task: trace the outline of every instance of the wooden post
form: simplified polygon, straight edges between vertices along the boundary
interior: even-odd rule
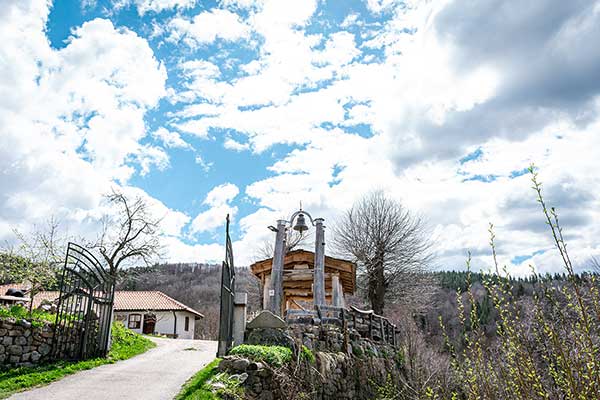
[[[264,277],[263,294],[263,310],[269,310],[270,308],[270,303],[269,290],[271,290],[271,276],[269,275]]]
[[[335,307],[343,307],[343,297],[342,299],[343,294],[341,292],[341,287],[339,275],[335,274],[337,275],[332,275],[332,305]]]
[[[325,288],[324,275],[325,253],[325,248],[324,250],[325,242],[323,220],[321,217],[314,220],[316,227],[315,252],[314,271],[314,282],[313,287],[314,305],[319,306],[325,304]]]
[[[385,340],[384,325],[384,321],[383,317],[380,317],[380,332],[381,340],[384,344],[386,340],[386,338]]]
[[[271,285],[268,293],[269,303],[269,310],[276,315],[281,316],[281,304],[283,293],[283,267],[285,252],[285,235],[286,227],[285,229],[286,221],[284,220],[278,220],[277,225],[276,240],[272,264],[271,277]]]

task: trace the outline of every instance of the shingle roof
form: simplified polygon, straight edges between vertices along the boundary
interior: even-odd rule
[[[204,315],[180,302],[159,291],[115,291],[115,298],[114,307],[115,311],[151,311],[187,311],[203,319]],[[34,307],[39,306],[43,300],[55,301],[59,296],[59,291],[42,291],[34,295]],[[0,295],[4,294],[10,288],[24,289],[24,285],[14,284],[10,285],[0,285]]]

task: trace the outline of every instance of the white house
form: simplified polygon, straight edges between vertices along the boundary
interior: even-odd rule
[[[195,321],[204,318],[202,314],[159,291],[115,291],[114,319],[122,323],[128,328],[138,333],[151,334],[159,334],[182,339],[194,339]]]
[[[122,323],[128,328],[138,333],[151,334],[160,334],[175,338],[188,339],[194,339],[195,322],[205,316],[195,310],[159,291],[115,291],[114,304],[114,320]],[[20,284],[12,284],[8,285],[0,285],[0,303],[12,304],[15,296],[8,296],[8,289],[18,289],[24,293],[28,292],[28,286]],[[43,291],[35,294],[33,307],[36,308],[44,301],[56,302],[59,296],[59,291]],[[27,297],[21,297],[17,299],[22,303],[27,303],[31,300]]]

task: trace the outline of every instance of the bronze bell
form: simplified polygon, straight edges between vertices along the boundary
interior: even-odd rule
[[[297,218],[295,226],[293,228],[294,230],[299,232],[301,233],[308,230],[309,228],[306,223],[304,214],[300,213]]]

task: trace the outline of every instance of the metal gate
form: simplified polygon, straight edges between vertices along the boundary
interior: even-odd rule
[[[230,221],[227,214],[226,223],[226,249],[225,260],[222,265],[221,292],[220,323],[219,327],[218,348],[217,356],[222,357],[231,349],[233,342],[233,317],[235,289],[235,271],[232,247],[229,231]]]
[[[52,358],[57,359],[80,360],[105,356],[108,350],[114,297],[114,280],[105,270],[96,258],[89,251],[74,243],[68,243],[67,253],[60,283],[60,292],[52,348]]]

